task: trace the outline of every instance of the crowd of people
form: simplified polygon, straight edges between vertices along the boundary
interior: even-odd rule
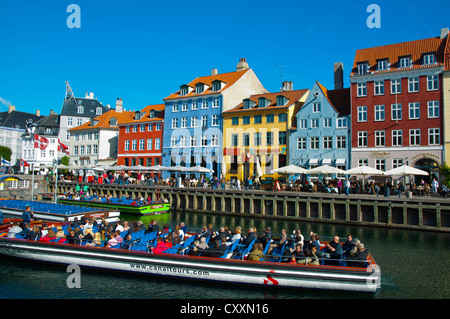
[[[235,247],[233,254],[237,254],[245,248],[250,248],[245,260],[254,261],[270,260],[275,249],[284,249],[278,253],[282,256],[281,261],[290,263],[315,265],[326,264],[341,265],[343,260],[355,267],[365,267],[368,256],[368,251],[360,241],[349,234],[343,244],[338,236],[334,236],[332,240],[323,242],[317,233],[310,231],[308,239],[303,236],[301,230],[297,229],[289,236],[284,228],[279,237],[274,239],[271,227],[265,228],[259,236],[255,227],[250,227],[245,235],[239,225],[233,231],[224,226],[215,231],[211,223],[196,233],[189,233],[189,236],[196,236],[190,247],[184,247],[189,255],[215,257],[222,257],[231,245]],[[62,224],[55,227],[44,223],[40,226],[30,224],[33,219],[32,211],[27,207],[22,216],[22,222],[16,222],[9,230],[7,236],[12,238],[16,237],[34,240],[101,247],[129,249],[139,239],[133,238],[132,234],[139,231],[143,234],[157,232],[156,244],[150,248],[149,252],[156,254],[163,253],[167,248],[178,247],[188,238],[187,227],[183,221],[172,229],[167,223],[160,227],[155,219],[146,227],[140,220],[130,225],[128,221],[119,220],[114,223],[108,223],[105,219],[83,218],[70,221],[66,218]]]

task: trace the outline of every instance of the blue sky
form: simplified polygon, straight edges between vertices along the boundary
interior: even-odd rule
[[[234,71],[240,58],[244,57],[267,89],[272,92],[280,90],[280,74],[282,69],[283,79],[293,81],[295,89],[311,88],[316,80],[333,89],[333,62],[344,62],[344,86],[350,85],[348,79],[356,49],[438,36],[441,28],[450,27],[450,1],[382,0],[300,1],[231,0],[227,1],[177,1],[131,0],[127,1],[103,0],[14,1],[0,0],[0,111],[5,111],[9,103],[15,105],[17,110],[35,112],[38,108],[45,116],[51,109],[60,113],[65,91],[65,80],[69,82],[76,96],[83,97],[86,91],[93,92],[101,103],[114,105],[117,97],[122,97],[126,109],[141,109],[147,105],[159,103],[181,85],[199,76],[209,75],[212,68],[217,68],[220,73]],[[81,29],[67,28],[67,6],[73,3],[79,5],[81,12]],[[366,12],[368,5],[373,3],[380,6],[381,28],[373,29],[367,27],[366,21],[370,14]]]

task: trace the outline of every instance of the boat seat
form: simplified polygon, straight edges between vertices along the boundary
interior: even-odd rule
[[[273,262],[280,262],[282,258],[286,244],[286,240],[280,249],[280,247],[275,247],[272,252],[270,261]]]

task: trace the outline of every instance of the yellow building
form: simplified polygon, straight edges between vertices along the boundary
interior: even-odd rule
[[[278,179],[286,176],[270,173],[273,170],[288,165],[288,151],[289,131],[296,114],[306,100],[309,94],[309,89],[297,90],[291,90],[292,82],[287,82],[286,89],[281,92],[253,95],[243,100],[237,107],[223,112],[223,155],[225,167],[222,171],[227,180],[238,178],[241,182],[254,175],[263,180]]]

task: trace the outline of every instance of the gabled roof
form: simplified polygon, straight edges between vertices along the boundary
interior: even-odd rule
[[[116,112],[116,110],[111,110],[103,114],[94,118],[96,124],[91,126],[91,122],[89,121],[77,127],[67,130],[70,131],[75,131],[93,129],[107,129],[111,128],[114,129],[118,129],[118,125],[126,121],[130,121],[134,115],[134,111],[128,111]],[[110,127],[110,121],[113,117],[117,119],[117,127]]]
[[[254,107],[248,108],[244,108],[244,103],[242,102],[234,108],[223,112],[224,114],[229,113],[242,112],[264,110],[284,109],[292,106],[302,98],[309,90],[307,89],[303,89],[299,90],[296,90],[280,92],[269,93],[259,94],[253,95],[247,98],[255,103]],[[277,96],[284,96],[288,101],[282,106],[277,106]],[[258,107],[258,99],[262,97],[270,101],[265,107]]]
[[[68,102],[63,104],[61,115],[71,116],[90,117],[97,116],[96,110],[99,106],[102,110],[102,114],[106,113],[111,109],[102,105],[98,100],[90,98],[75,98],[76,102],[75,104],[73,100],[68,101]],[[80,102],[83,107],[85,112],[79,114],[77,111]]]
[[[343,115],[349,115],[351,108],[351,103],[350,88],[339,89],[335,90],[328,90],[321,84],[318,81],[316,82],[324,94],[330,104],[335,110],[338,114]]]
[[[356,52],[351,76],[357,75],[357,64],[366,61],[370,64],[369,72],[389,72],[403,70],[398,68],[398,63],[399,57],[411,56],[412,62],[412,69],[426,68],[446,65],[446,70],[448,70],[450,62],[448,55],[449,51],[449,35],[443,39],[437,37],[387,45],[357,50]],[[428,53],[436,53],[436,64],[427,66],[423,65],[422,60],[423,54]],[[377,61],[383,59],[388,59],[390,63],[390,69],[386,71],[377,71]],[[447,57],[444,56],[447,51]]]
[[[164,119],[164,116],[165,104],[159,104],[155,105],[148,105],[139,112],[144,113],[139,120],[135,120],[133,115],[131,119],[128,121],[121,122],[120,125],[131,124],[137,124],[145,122],[160,121]],[[151,118],[149,117],[150,113],[152,110],[156,110],[156,114],[155,118]]]
[[[189,83],[185,85],[195,88],[195,85],[199,83],[203,83],[209,86],[208,88],[201,93],[196,94],[194,90],[185,95],[180,95],[180,90],[168,96],[163,100],[168,100],[172,99],[192,97],[201,97],[210,94],[222,92],[230,87],[243,76],[252,69],[247,69],[247,70],[231,72],[207,76],[198,77]],[[218,80],[225,83],[219,91],[212,91],[212,81]]]
[[[7,112],[0,112],[0,126],[3,127],[26,129],[26,121],[31,119],[33,123],[34,123],[43,118],[45,117],[43,116],[37,116],[36,114],[23,112],[13,110],[15,111]]]
[[[41,135],[50,136],[48,135],[54,136],[58,136],[59,132],[60,122],[60,115],[55,113],[48,115],[33,123],[36,125],[36,134]],[[50,134],[45,131],[49,128],[51,129],[51,133]]]

